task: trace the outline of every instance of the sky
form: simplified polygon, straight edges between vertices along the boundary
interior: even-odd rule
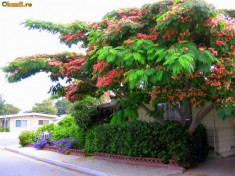
[[[1,0],[0,3],[0,68],[5,66],[16,58],[22,56],[29,56],[37,54],[52,54],[67,51],[82,52],[77,45],[69,48],[65,45],[60,43],[58,35],[53,35],[47,32],[40,32],[37,30],[29,30],[20,24],[25,20],[30,18],[34,20],[50,21],[56,23],[61,23],[65,24],[74,22],[75,20],[86,21],[99,21],[109,11],[130,7],[140,7],[145,4],[155,2],[158,0],[62,0],[6,0],[6,2],[14,3],[15,2],[31,3],[33,7],[3,7],[1,3],[5,0]],[[0,71],[0,93],[6,101],[6,103],[12,104],[24,111],[31,110],[34,104],[50,97],[49,90],[53,84],[45,73],[41,73],[16,83],[8,83],[4,73]],[[228,9],[235,8],[235,0],[205,0],[208,2],[213,4],[218,8],[226,8]]]

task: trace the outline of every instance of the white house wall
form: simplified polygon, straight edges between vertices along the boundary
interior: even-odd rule
[[[38,125],[38,121],[41,120],[49,120],[49,124],[52,123],[53,123],[53,118],[49,117],[37,116],[30,115],[30,116],[13,117],[10,118],[10,131],[13,132],[17,132],[25,130],[36,130],[40,127],[42,126]],[[27,120],[27,127],[16,127],[16,120]]]
[[[209,146],[214,147],[214,152],[215,156],[222,157],[230,156],[235,154],[235,125],[232,120],[235,118],[230,118],[223,120],[217,117],[217,112],[214,110],[208,114],[206,118],[201,122],[206,126],[208,134],[208,140]],[[193,118],[194,118],[198,109],[194,109],[192,110]]]

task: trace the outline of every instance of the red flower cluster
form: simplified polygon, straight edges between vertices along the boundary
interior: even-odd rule
[[[77,86],[78,82],[73,82],[73,85],[68,86],[65,90],[66,90],[66,95],[65,96],[68,100],[73,101],[79,100],[77,99],[79,98],[76,93],[78,90]]]
[[[215,57],[216,56],[218,55],[218,51],[213,48],[208,48],[212,53]]]
[[[190,22],[192,21],[191,17],[189,15],[185,17],[179,16],[179,22],[183,23]]]
[[[190,35],[190,33],[188,29],[184,31],[180,33],[179,32],[179,37],[177,39],[179,43],[180,43],[184,42],[185,38],[186,37]]]
[[[152,92],[151,95],[151,99],[150,103],[152,103],[156,97],[159,99],[160,99],[165,102],[165,101],[169,101],[172,105],[176,105],[180,102],[182,102],[185,98],[190,99],[190,102],[196,107],[200,107],[201,105],[201,104],[207,95],[207,94],[204,93],[202,88],[201,88],[192,87],[188,89],[181,88],[183,89],[174,89],[173,87],[169,86],[161,87],[161,89],[158,85]]]
[[[56,66],[54,67],[61,66],[63,63],[60,61],[50,61],[47,63],[51,66]]]
[[[159,34],[160,33],[156,32],[152,35],[150,35],[139,33],[137,34],[137,38],[141,39],[144,38],[154,41],[158,39],[157,38]]]
[[[69,58],[68,63],[64,63],[63,67],[63,71],[64,71],[66,76],[70,76],[73,72],[74,73],[81,71],[81,70],[83,67],[85,63],[85,59],[80,57],[76,57],[78,58],[74,58],[74,60],[70,59]]]
[[[215,44],[221,47],[225,45],[227,43],[224,41],[218,40],[217,39],[215,43],[217,43]]]
[[[168,39],[170,41],[172,35],[174,35],[176,33],[175,30],[171,29],[171,30],[166,32],[162,37],[162,39]]]
[[[72,41],[73,40],[81,39],[85,38],[85,34],[81,31],[75,34],[71,34],[59,36],[61,37],[59,38],[68,42]]]
[[[113,83],[117,83],[117,78],[121,77],[123,75],[123,71],[117,68],[114,69],[108,72],[102,77],[98,77],[98,79],[96,85],[98,88],[103,87],[105,87]]]
[[[163,66],[158,65],[157,67],[156,65],[156,70],[161,70],[166,71],[166,68]]]
[[[109,67],[109,64],[107,64],[106,65],[105,60],[99,60],[94,66],[93,64],[93,69],[95,73],[102,73],[103,72],[105,68]]]
[[[133,40],[129,39],[126,41],[126,42],[127,45],[131,45],[135,43]]]

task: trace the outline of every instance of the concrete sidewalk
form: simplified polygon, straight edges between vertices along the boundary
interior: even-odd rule
[[[66,155],[54,152],[43,150],[37,150],[31,147],[8,146],[6,149],[9,151],[29,157],[39,160],[57,165],[71,169],[77,170],[91,175],[100,176],[235,176],[235,156],[233,157],[222,159],[209,159],[204,163],[200,165],[196,168],[188,170],[182,174],[178,171],[174,170],[169,170],[162,168],[156,168],[137,166],[128,165],[124,164],[109,162],[107,161],[94,159],[94,157],[82,157],[70,155]]]

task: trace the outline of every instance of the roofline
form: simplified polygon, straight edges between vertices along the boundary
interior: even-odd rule
[[[0,119],[2,119],[6,117],[9,118],[18,117],[33,116],[40,116],[53,118],[57,118],[59,116],[47,114],[37,113],[22,113],[24,114],[20,114],[6,115],[0,116]]]

